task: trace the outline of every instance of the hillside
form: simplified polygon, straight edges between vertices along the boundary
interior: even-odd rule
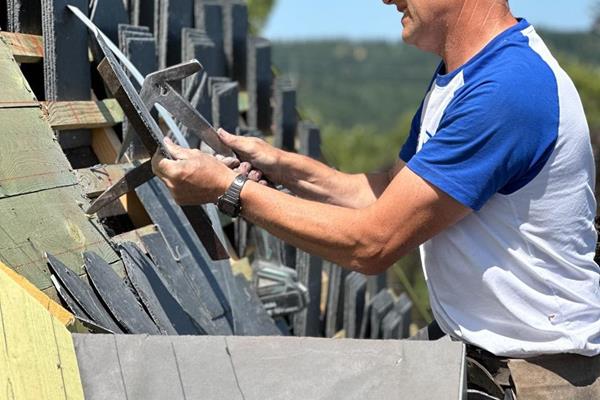
[[[307,42],[275,42],[273,51],[274,63],[279,70],[288,74],[297,81],[299,93],[299,107],[304,118],[313,120],[322,127],[324,139],[324,153],[331,163],[344,170],[353,171],[378,168],[392,162],[407,132],[410,120],[423,97],[439,59],[402,43],[380,42],[356,42],[327,40]],[[567,68],[581,90],[593,86],[598,78],[596,69],[600,64],[600,38],[592,34],[542,31],[542,35],[549,46]],[[597,99],[592,105],[588,99],[588,112],[591,119],[596,119]],[[594,72],[587,83],[586,74]],[[583,93],[584,103],[590,96]]]
[[[438,63],[438,58],[401,43],[380,42],[319,41],[315,42],[279,42],[274,44],[274,62],[280,70],[290,74],[298,82],[300,103],[305,114],[321,123],[331,123],[346,129],[361,123],[385,130],[393,128],[398,119],[398,115],[414,109],[419,103]],[[600,64],[600,37],[584,33],[564,33],[543,31],[542,34],[548,44],[562,59],[577,60],[587,64]]]

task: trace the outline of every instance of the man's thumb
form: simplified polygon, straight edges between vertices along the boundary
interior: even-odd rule
[[[237,137],[236,135],[232,135],[220,127],[217,132],[219,136],[219,137],[224,144],[234,150],[236,150],[236,145],[238,144]]]
[[[163,142],[165,147],[171,156],[176,160],[180,160],[187,159],[187,153],[188,149],[182,147],[175,144],[170,138],[166,137],[165,136],[164,142]]]

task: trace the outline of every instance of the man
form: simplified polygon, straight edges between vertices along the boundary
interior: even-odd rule
[[[528,22],[513,18],[506,0],[385,0],[403,14],[403,41],[440,56],[443,60],[413,121],[411,132],[395,168],[387,173],[347,175],[303,156],[278,150],[257,139],[237,137],[220,130],[221,139],[245,161],[297,195],[291,196],[257,183],[261,173],[254,170],[241,190],[241,215],[293,245],[365,274],[378,274],[419,245],[435,318],[444,333],[499,356],[519,358],[564,353],[592,356],[600,354],[600,272],[593,260],[596,240],[593,220],[596,208],[593,189],[594,165],[585,114],[575,87]],[[233,183],[236,173],[213,157],[168,144],[178,161],[155,158],[155,170],[181,204],[216,202]]]

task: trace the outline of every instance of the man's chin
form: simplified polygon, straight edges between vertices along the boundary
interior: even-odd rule
[[[414,44],[413,35],[410,33],[412,33],[409,29],[405,28],[404,28],[402,32],[402,39],[404,43],[410,44]]]

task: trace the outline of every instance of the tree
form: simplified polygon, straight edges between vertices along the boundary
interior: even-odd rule
[[[254,34],[259,34],[267,21],[270,14],[273,8],[276,3],[276,0],[248,0],[249,19],[251,32]]]

